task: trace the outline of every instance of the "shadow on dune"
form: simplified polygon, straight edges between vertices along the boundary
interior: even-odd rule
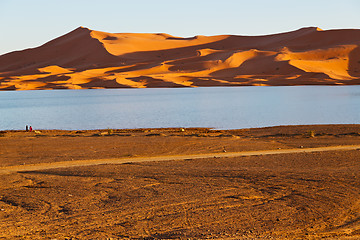
[[[348,70],[349,68],[349,74],[354,77],[360,77],[360,49],[359,44],[354,50],[350,52],[349,57],[349,65]],[[360,82],[358,79],[356,82]]]

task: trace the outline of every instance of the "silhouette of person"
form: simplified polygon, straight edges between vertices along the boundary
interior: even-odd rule
[[[29,130],[28,125],[26,125],[26,132],[30,131]]]

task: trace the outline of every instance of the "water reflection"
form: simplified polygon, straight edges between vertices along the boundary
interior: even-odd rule
[[[29,124],[38,129],[87,129],[110,128],[142,128],[165,127],[210,127],[224,129],[229,129],[283,125],[306,124],[347,123],[360,123],[360,86],[298,86],[296,87],[229,87],[197,88],[149,89],[66,90],[36,91],[6,91],[0,92],[0,129],[23,129],[25,125]]]

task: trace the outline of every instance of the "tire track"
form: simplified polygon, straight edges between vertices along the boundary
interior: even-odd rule
[[[169,161],[174,160],[202,159],[209,158],[221,158],[232,157],[249,156],[270,155],[279,154],[302,153],[320,152],[331,151],[337,151],[360,150],[360,145],[342,145],[340,146],[319,147],[315,148],[297,148],[287,149],[265,150],[252,151],[234,152],[209,153],[203,154],[178,155],[162,156],[141,157],[121,158],[108,159],[86,160],[67,161],[48,163],[44,163],[24,165],[9,166],[0,168],[0,174],[10,174],[16,172],[36,171],[43,170],[58,168],[64,168],[86,166],[98,165],[107,164],[119,164],[141,162]]]

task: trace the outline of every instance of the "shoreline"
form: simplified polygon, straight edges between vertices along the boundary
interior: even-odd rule
[[[329,82],[329,83],[297,84],[280,84],[268,85],[264,84],[260,85],[253,84],[245,85],[211,85],[191,86],[169,87],[147,87],[143,88],[135,87],[117,87],[119,88],[111,87],[106,87],[84,88],[55,88],[33,89],[0,89],[0,92],[11,92],[32,91],[71,91],[76,90],[74,91],[83,90],[125,90],[148,89],[178,89],[201,88],[224,88],[241,87],[239,88],[248,87],[318,87],[316,86],[323,87],[331,87],[352,86],[356,86],[360,85],[360,83],[342,83],[340,84],[335,82],[333,83]]]
[[[341,87],[356,86],[360,85],[360,83],[345,83],[341,84],[335,83],[323,83],[325,84],[317,83],[312,84],[287,84],[279,85],[281,84],[275,85],[224,85],[192,86],[170,87],[149,87],[141,88],[133,87],[105,88],[107,87],[87,88],[79,88],[81,89],[73,88],[75,89],[69,88],[70,89],[62,88],[37,89],[0,89],[0,92],[12,92],[33,91],[70,91],[93,90],[126,90],[149,89],[181,89],[212,88],[231,88],[235,87],[235,88],[258,87],[268,87],[272,88],[277,87]]]
[[[0,167],[16,165],[81,160],[103,159],[131,157],[144,157],[174,155],[186,155],[210,153],[251,151],[298,148],[300,147],[307,148],[360,144],[360,124],[338,124],[336,125],[305,125],[283,126],[229,130],[215,130],[208,128],[183,128],[119,129],[79,130],[35,130],[29,133],[24,130],[0,131],[0,153],[2,157],[0,161]]]
[[[48,129],[34,128],[32,132],[38,131],[49,132],[89,132],[87,133],[96,132],[100,132],[98,131],[104,132],[110,130],[117,132],[140,132],[163,131],[181,131],[181,129],[192,131],[238,131],[256,129],[260,129],[283,128],[296,128],[315,127],[348,126],[360,126],[360,123],[338,123],[330,124],[327,123],[323,124],[312,124],[290,125],[278,125],[258,127],[253,127],[230,129],[220,129],[209,127],[163,127],[145,128],[139,127],[141,128],[107,128],[85,129]],[[13,132],[26,132],[26,130],[20,129],[5,129],[0,131],[0,133]]]

